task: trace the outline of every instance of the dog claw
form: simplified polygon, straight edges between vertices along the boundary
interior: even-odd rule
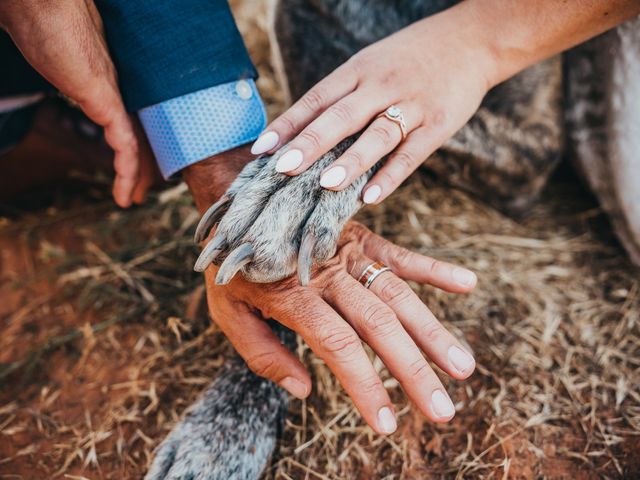
[[[214,228],[215,233],[196,261],[194,269],[201,273],[213,262],[220,266],[216,279],[216,284],[227,284],[239,270],[248,281],[259,283],[270,283],[284,279],[296,273],[299,284],[304,286],[310,284],[314,267],[334,256],[340,232],[348,220],[361,206],[360,194],[364,184],[373,173],[374,169],[361,176],[348,188],[340,192],[324,191],[319,184],[320,174],[347,150],[355,142],[355,137],[349,137],[325,154],[301,175],[290,177],[277,172],[275,166],[282,151],[271,156],[263,156],[247,164],[225,193],[202,217],[196,229],[195,240],[201,243]]]
[[[245,243],[232,250],[222,264],[215,279],[215,283],[218,285],[224,285],[228,284],[238,271],[245,265],[249,263],[253,259],[254,253],[252,245],[248,243]]]
[[[203,272],[218,256],[224,249],[226,241],[225,238],[220,235],[216,235],[205,247],[196,261],[193,269],[197,272]]]
[[[227,211],[231,203],[231,198],[229,195],[225,194],[204,213],[197,226],[194,237],[194,242],[199,243],[206,238],[210,230]]]
[[[304,236],[299,248],[298,259],[298,265],[297,269],[298,275],[298,280],[300,285],[305,286],[309,285],[311,274],[311,269],[313,265],[313,253],[316,242],[316,237],[310,233],[304,234]]]

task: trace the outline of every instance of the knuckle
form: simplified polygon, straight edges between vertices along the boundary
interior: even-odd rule
[[[433,343],[437,342],[443,333],[444,329],[440,323],[434,318],[426,321],[422,328],[422,335],[424,339],[428,342]]]
[[[304,131],[299,135],[299,140],[306,143],[311,146],[312,150],[319,150],[321,145],[321,141],[320,136],[315,130],[308,129]]]
[[[392,311],[379,304],[371,304],[365,308],[362,314],[364,326],[368,334],[372,334],[378,336],[384,336],[388,335],[394,331],[398,324],[398,322]]]
[[[395,305],[406,302],[411,297],[411,293],[406,284],[396,277],[389,275],[381,276],[380,280],[382,284],[379,295],[380,299],[388,304]]]
[[[384,388],[382,382],[378,376],[373,376],[358,382],[357,389],[358,393],[360,393],[365,397],[370,396],[378,392]]]
[[[382,168],[376,175],[379,180],[381,184],[385,185],[390,188],[394,188],[398,182],[393,175],[389,172],[389,168]]]
[[[380,124],[375,124],[371,127],[370,132],[374,139],[384,145],[390,145],[393,141],[392,136],[387,125],[383,126]]]
[[[353,151],[348,151],[345,155],[347,162],[352,165],[355,165],[359,171],[366,170],[367,168],[365,159],[360,152],[356,150],[351,150]]]
[[[431,377],[431,370],[429,364],[422,356],[410,364],[407,371],[411,379],[415,380],[419,380]]]
[[[338,355],[344,358],[350,357],[357,352],[360,347],[361,349],[360,340],[356,334],[348,330],[342,328],[330,330],[320,336],[319,341],[320,347],[327,353],[333,355]]]
[[[447,113],[445,109],[440,108],[436,108],[431,111],[428,121],[430,128],[437,130],[445,126],[447,122]]]
[[[353,55],[349,61],[350,66],[352,67],[357,74],[361,74],[365,70],[366,70],[371,62],[370,57],[369,50],[370,49],[366,48]]]
[[[415,157],[411,154],[405,151],[402,151],[395,154],[392,161],[396,162],[404,173],[410,172],[414,169],[417,162]]]
[[[438,271],[444,266],[443,262],[440,261],[435,259],[432,259],[428,269],[429,273],[433,276],[437,276],[438,275]]]
[[[405,270],[411,266],[413,258],[412,252],[404,248],[399,248],[393,256],[393,267],[399,270]]]
[[[286,114],[276,120],[273,124],[272,128],[277,131],[282,132],[286,132],[286,136],[297,130],[295,122]]]
[[[273,378],[277,372],[277,365],[272,352],[264,352],[250,356],[247,360],[247,364],[251,371],[252,371],[257,375],[264,378]]]
[[[326,95],[320,87],[315,87],[308,91],[302,98],[301,102],[305,109],[311,112],[316,112],[324,107]]]
[[[272,287],[268,290],[264,289],[260,289],[260,296],[256,295],[252,300],[254,305],[259,308],[261,314],[266,318],[284,319],[294,316],[294,313],[303,309],[307,311],[305,299],[295,294],[298,292],[292,291],[296,287],[291,287],[287,281],[268,284]],[[310,318],[306,315],[304,318]]]
[[[384,73],[380,79],[381,84],[385,87],[388,88],[394,85],[397,85],[399,78],[397,71],[393,70]]]
[[[351,125],[353,122],[353,112],[351,106],[344,102],[340,102],[331,106],[327,111],[330,114],[335,117],[341,122],[345,124]]]

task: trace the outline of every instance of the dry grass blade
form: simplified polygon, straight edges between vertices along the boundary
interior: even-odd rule
[[[333,375],[301,342],[297,350],[315,380],[312,396],[304,402],[292,401],[280,446],[264,477],[270,479],[585,478],[640,478],[640,271],[630,265],[601,212],[572,176],[558,177],[526,218],[516,222],[468,195],[441,185],[420,171],[380,207],[364,209],[358,218],[377,233],[405,247],[476,270],[480,284],[470,296],[455,296],[427,287],[415,287],[437,317],[475,353],[479,369],[467,383],[442,378],[457,407],[457,417],[448,425],[430,425],[410,404],[380,361],[374,362],[400,414],[398,433],[387,439],[377,437],[363,422]],[[50,207],[0,222],[0,438],[0,478],[140,479],[156,446],[221,366],[230,349],[221,333],[209,324],[203,305],[202,278],[191,271],[198,250],[190,239],[198,216],[182,183],[154,197],[146,205],[122,212],[112,205],[107,188],[72,194],[63,192]],[[282,94],[275,81],[267,42],[263,2],[235,0],[232,4],[251,53],[260,70],[259,86],[272,116],[282,109]]]

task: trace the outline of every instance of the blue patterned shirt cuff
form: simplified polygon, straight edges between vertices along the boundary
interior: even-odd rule
[[[211,156],[231,149],[255,140],[266,126],[266,112],[253,79],[246,79],[219,85],[175,98],[141,109],[138,113],[163,176],[169,178],[186,167]]]

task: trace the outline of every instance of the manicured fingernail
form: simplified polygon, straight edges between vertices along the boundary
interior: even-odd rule
[[[389,407],[384,406],[380,409],[378,413],[378,423],[380,431],[386,434],[390,434],[394,432],[397,428],[397,424],[396,419],[394,414]]]
[[[448,357],[449,361],[453,367],[461,373],[467,373],[473,369],[475,362],[473,358],[470,354],[458,347],[454,345],[448,349]]]
[[[366,204],[371,204],[373,203],[380,197],[381,193],[381,188],[377,185],[372,185],[371,187],[367,188],[363,196],[363,202]]]
[[[320,179],[320,185],[325,188],[330,188],[335,187],[339,185],[343,182],[346,177],[346,171],[344,167],[338,166],[330,169],[323,174]]]
[[[303,156],[301,151],[296,149],[292,149],[284,153],[278,160],[275,167],[276,171],[282,173],[289,172],[294,170],[300,166],[303,160]]]
[[[291,394],[296,397],[300,399],[304,399],[308,395],[307,386],[302,382],[293,377],[286,377],[280,381],[279,385],[286,390]]]
[[[438,417],[443,418],[448,418],[455,414],[455,408],[449,397],[441,390],[435,390],[432,394],[431,401],[432,399],[432,407],[434,412]]]
[[[460,285],[466,287],[472,286],[476,283],[477,279],[476,275],[472,272],[463,268],[457,267],[453,270],[452,274],[454,281]]]
[[[264,153],[274,148],[278,144],[279,140],[279,135],[275,132],[272,131],[261,134],[258,138],[254,143],[251,148],[251,154],[258,155]]]

